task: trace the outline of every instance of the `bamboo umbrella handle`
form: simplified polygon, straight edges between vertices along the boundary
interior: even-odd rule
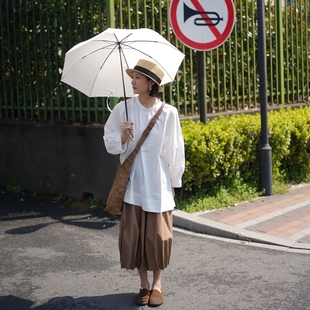
[[[129,130],[127,130],[127,131],[129,135],[130,140],[133,141],[134,141],[134,138],[131,131]]]

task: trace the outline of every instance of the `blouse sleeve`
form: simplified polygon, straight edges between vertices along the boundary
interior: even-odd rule
[[[168,165],[171,183],[171,187],[182,187],[182,176],[184,172],[185,166],[185,160],[184,141],[181,129],[179,117],[176,109],[173,107],[171,111],[167,120],[166,132],[163,147],[163,155]]]
[[[123,144],[122,145],[121,138],[121,129],[120,125],[122,122],[122,116],[121,118],[122,110],[122,102],[116,105],[112,111],[104,127],[104,134],[103,139],[108,153],[115,155],[120,154],[125,152],[127,148],[127,141]]]

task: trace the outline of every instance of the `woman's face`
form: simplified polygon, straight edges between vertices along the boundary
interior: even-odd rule
[[[134,71],[133,70],[132,77],[132,81],[131,81],[133,89],[134,94],[141,94],[145,93],[149,94],[150,90],[148,88],[154,84],[154,81],[150,80],[144,75],[141,73]]]

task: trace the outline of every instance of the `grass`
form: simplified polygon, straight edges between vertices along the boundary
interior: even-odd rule
[[[10,193],[13,193],[15,195],[19,194],[23,194],[24,192],[24,190],[22,186],[18,185],[9,185],[6,187],[6,191]]]
[[[176,199],[177,209],[181,210],[185,212],[192,213],[208,210],[219,209],[228,207],[244,201],[250,201],[263,195],[263,192],[258,189],[256,185],[242,183],[239,179],[228,186],[221,186],[214,188],[209,191],[203,190],[195,195],[192,196],[185,200]],[[285,184],[280,182],[274,181],[273,184],[273,194],[281,194],[287,192],[291,184]]]
[[[99,199],[95,198],[92,194],[86,194],[80,202],[72,198],[66,196],[62,194],[55,195],[47,194],[39,194],[35,191],[25,190],[22,186],[18,185],[9,185],[4,188],[1,188],[0,191],[2,193],[10,193],[14,195],[23,195],[40,198],[45,198],[50,199],[57,204],[57,207],[63,207],[61,204],[66,203],[75,208],[80,209],[93,209],[103,207],[103,203]]]
[[[189,198],[182,200],[176,197],[176,208],[185,212],[192,213],[208,210],[219,209],[228,207],[244,201],[250,201],[263,195],[263,192],[258,189],[256,185],[243,183],[241,180],[237,180],[226,186],[225,185],[212,188],[208,190],[202,190],[198,193],[189,197]],[[76,201],[73,199],[68,198],[60,194],[52,199],[58,202],[65,201],[69,202],[73,207],[80,208],[84,208],[86,207],[91,209],[101,207],[104,205],[99,200],[93,197],[93,195],[88,195],[81,201]],[[272,189],[274,194],[282,194],[288,191],[292,185],[275,180],[273,180]],[[24,194],[24,189],[20,186],[10,185],[6,187],[6,191],[15,194]],[[33,196],[37,196],[38,194],[34,192]]]

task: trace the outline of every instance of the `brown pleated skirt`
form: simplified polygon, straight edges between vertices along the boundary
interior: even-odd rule
[[[121,268],[131,269],[142,268],[153,271],[162,270],[168,266],[170,260],[172,245],[173,234],[172,225],[172,211],[157,213],[145,212],[141,207],[124,203],[121,215],[119,230],[119,245]]]

